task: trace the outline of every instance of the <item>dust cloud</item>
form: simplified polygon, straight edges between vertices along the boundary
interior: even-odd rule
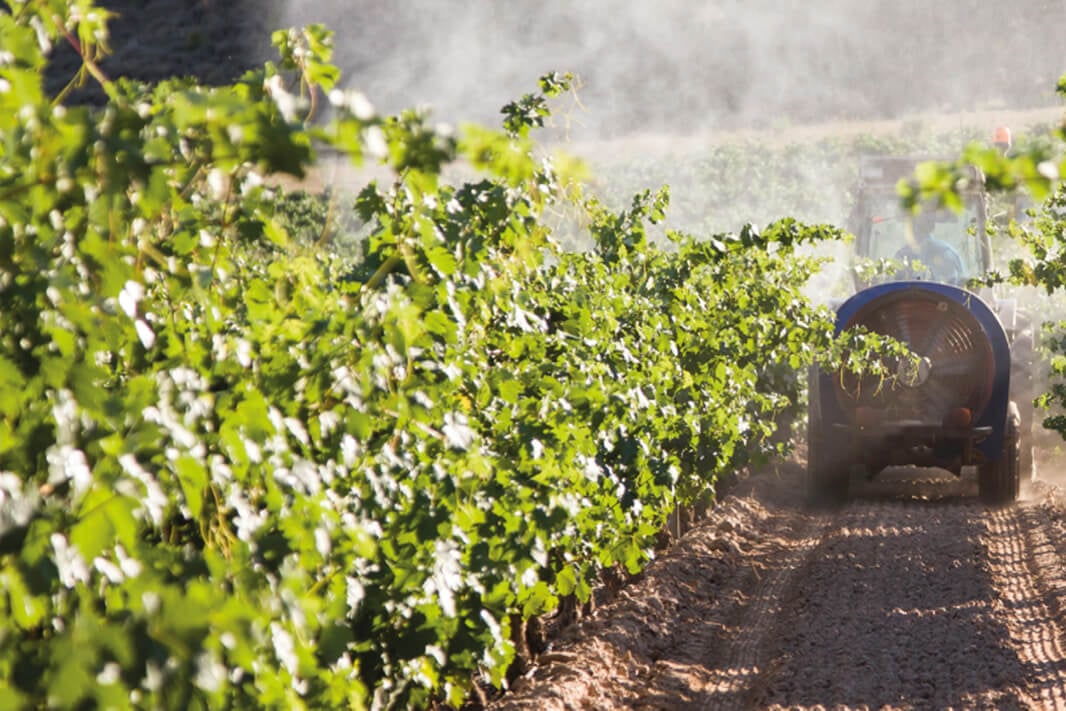
[[[1052,104],[1055,81],[1066,68],[1059,33],[1066,24],[1066,3],[1049,0],[986,1],[855,0],[712,0],[708,2],[617,0],[519,2],[410,0],[289,0],[280,6],[279,19],[288,26],[322,21],[336,31],[338,61],[350,87],[364,91],[381,109],[389,112],[416,105],[430,105],[443,121],[472,120],[495,124],[499,106],[533,88],[538,75],[555,70],[576,72],[582,79],[580,124],[570,127],[581,138],[668,132],[676,134],[745,128],[776,128],[799,123],[896,118],[920,111],[971,111],[1008,106],[1018,108]]]

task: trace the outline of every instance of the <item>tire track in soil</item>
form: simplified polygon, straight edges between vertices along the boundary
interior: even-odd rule
[[[786,594],[795,584],[795,578],[806,565],[809,557],[820,544],[829,524],[829,517],[823,515],[803,521],[791,534],[792,544],[780,551],[772,568],[762,577],[750,603],[744,611],[739,626],[741,634],[729,647],[726,661],[721,664],[707,664],[708,659],[721,651],[710,648],[702,648],[702,657],[690,660],[696,663],[702,662],[713,669],[701,695],[693,706],[701,709],[729,711],[749,706],[753,695],[767,675],[767,663],[772,652],[770,646],[776,628],[782,620],[781,614]]]
[[[998,593],[998,603],[1007,619],[1012,644],[1022,662],[1028,667],[1028,691],[1033,709],[1066,709],[1066,646],[1060,624],[1063,619],[1062,596],[1064,587],[1062,579],[1063,561],[1046,532],[1046,522],[1037,506],[1021,506],[992,513],[988,518],[987,546],[990,570]]]

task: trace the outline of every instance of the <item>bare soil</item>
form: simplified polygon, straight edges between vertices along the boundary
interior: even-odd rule
[[[898,469],[857,490],[849,504],[837,510],[812,510],[804,505],[802,451],[797,459],[746,479],[701,523],[651,566],[641,580],[581,623],[566,631],[491,709],[1035,709],[1066,708],[1066,491],[1055,482],[1034,481],[1018,504],[995,510],[977,501],[973,477],[957,478],[931,470]]]

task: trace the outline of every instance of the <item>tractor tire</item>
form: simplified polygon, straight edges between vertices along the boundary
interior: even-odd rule
[[[843,503],[848,497],[850,481],[847,454],[842,455],[839,449],[829,449],[820,406],[820,380],[818,370],[812,367],[809,372],[809,407],[807,415],[807,438],[808,452],[807,475],[807,495],[808,503],[816,507]]]
[[[1011,398],[1017,405],[1019,417],[1020,459],[1020,478],[1028,482],[1035,481],[1037,477],[1034,435],[1037,425],[1035,421],[1037,413],[1033,402],[1037,394],[1034,383],[1035,363],[1034,339],[1031,333],[1022,333],[1015,338],[1011,345]]]
[[[978,468],[978,483],[980,499],[986,504],[992,506],[1004,506],[1015,502],[1019,496],[1021,472],[1021,447],[1017,409],[1012,402],[1012,407],[1008,414],[1006,431],[1004,435],[1003,452],[997,460],[982,463]]]
[[[807,490],[809,503],[816,506],[837,505],[844,503],[849,497],[850,472],[847,459],[834,452],[827,451],[824,435],[820,428],[820,423],[813,422],[808,425],[808,485]]]

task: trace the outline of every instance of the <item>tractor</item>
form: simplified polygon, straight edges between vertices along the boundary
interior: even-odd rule
[[[961,477],[964,467],[976,467],[979,497],[993,506],[1016,500],[1022,479],[1034,476],[1031,436],[1034,416],[1032,383],[1033,333],[1030,320],[1011,299],[999,298],[990,288],[968,289],[969,280],[988,272],[992,266],[991,242],[985,228],[987,199],[982,174],[974,170],[961,213],[927,206],[921,219],[902,208],[895,188],[900,179],[912,176],[921,158],[909,157],[863,158],[849,229],[855,236],[852,270],[856,291],[836,306],[836,332],[858,328],[895,338],[909,347],[911,357],[886,364],[887,375],[811,370],[808,427],[808,489],[814,501],[844,501],[855,476],[873,479],[890,465],[937,467]],[[928,259],[915,259],[919,218],[936,248]]]

